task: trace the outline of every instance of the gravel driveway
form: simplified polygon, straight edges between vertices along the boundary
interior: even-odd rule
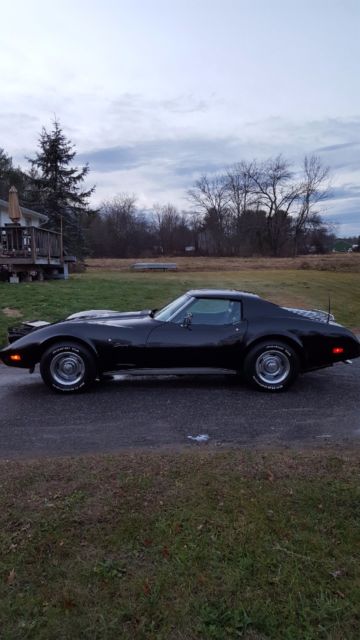
[[[49,456],[114,451],[128,447],[199,446],[196,442],[188,440],[188,435],[209,434],[209,445],[284,446],[311,446],[315,444],[360,442],[360,358],[351,365],[339,364],[332,368],[304,375],[287,393],[272,395],[253,390],[228,378],[211,376],[204,378],[187,377],[137,378],[128,377],[97,385],[92,392],[77,396],[62,396],[51,393],[43,384],[39,375],[0,366],[0,458]]]

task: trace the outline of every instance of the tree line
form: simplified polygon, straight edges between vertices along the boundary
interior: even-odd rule
[[[104,202],[95,210],[89,203],[95,188],[85,189],[84,182],[89,172],[88,164],[80,168],[73,166],[76,154],[74,146],[65,136],[59,123],[56,119],[50,132],[43,128],[39,138],[39,149],[29,161],[29,171],[15,167],[11,158],[0,148],[0,197],[7,198],[10,186],[14,184],[18,190],[21,203],[47,215],[49,219],[47,228],[58,231],[62,225],[66,250],[83,259],[87,254],[96,257],[146,257],[164,255],[179,255],[190,252],[203,255],[230,256],[268,255],[281,256],[312,252],[330,251],[334,238],[332,231],[319,214],[318,205],[327,197],[329,188],[329,173],[317,156],[305,157],[301,171],[295,172],[287,159],[280,155],[262,162],[256,160],[238,162],[217,175],[203,174],[186,193],[188,207],[182,211],[171,203],[164,205],[156,204],[150,209],[145,210],[138,206],[135,195],[123,193]]]
[[[264,161],[240,162],[227,169],[223,174],[201,176],[187,194],[189,205],[188,211],[180,211],[171,204],[154,206],[151,211],[143,212],[136,205],[136,198],[125,194],[103,204],[91,222],[88,232],[89,243],[95,256],[130,257],[145,255],[159,255],[184,254],[188,249],[203,255],[228,256],[269,255],[273,256],[294,255],[312,252],[320,253],[330,251],[334,238],[332,231],[319,214],[317,207],[328,195],[328,171],[316,156],[305,157],[301,173],[295,174],[291,169],[290,162],[281,156]]]

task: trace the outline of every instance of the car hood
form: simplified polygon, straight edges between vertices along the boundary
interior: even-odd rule
[[[119,319],[123,318],[124,319],[139,318],[149,316],[153,313],[148,309],[146,310],[138,311],[122,312],[111,310],[88,310],[76,313],[66,317],[65,321],[72,320],[90,320],[103,319],[114,318]]]
[[[139,319],[139,320],[151,316],[152,312],[151,310],[136,311],[130,312],[120,312],[112,310],[88,310],[72,314],[59,322],[55,323],[51,323],[46,321],[37,320],[33,321],[26,321],[17,326],[9,327],[8,332],[8,342],[12,343],[16,340],[28,334],[43,328],[51,324],[58,324],[66,322],[97,322],[101,323],[110,322],[108,323],[115,322]]]

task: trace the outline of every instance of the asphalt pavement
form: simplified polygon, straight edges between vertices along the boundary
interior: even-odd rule
[[[126,448],[148,448],[187,446],[307,446],[329,443],[334,444],[360,444],[360,358],[351,365],[339,364],[331,368],[301,376],[291,389],[282,394],[270,394],[257,391],[228,377],[215,376],[201,377],[119,378],[105,383],[97,383],[91,392],[79,395],[57,395],[46,388],[37,372],[31,375],[26,371],[8,368],[0,364],[0,458],[52,456],[116,451]],[[206,433],[209,437],[208,445],[200,445],[187,437]]]

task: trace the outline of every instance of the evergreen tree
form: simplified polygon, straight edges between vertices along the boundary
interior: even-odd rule
[[[20,167],[14,167],[12,158],[0,147],[0,197],[7,200],[9,195],[9,190],[11,186],[15,186],[18,191],[19,197],[21,200],[26,189],[27,177]]]
[[[76,152],[72,143],[65,136],[58,121],[55,119],[50,133],[43,127],[39,140],[39,149],[34,159],[28,159],[31,164],[31,170],[29,174],[31,187],[27,192],[27,202],[40,211],[46,214],[49,218],[47,225],[49,229],[60,232],[61,225],[63,229],[64,245],[67,252],[75,254],[80,259],[84,257],[86,251],[84,230],[87,226],[88,218],[92,212],[89,206],[89,198],[96,187],[92,187],[88,190],[82,190],[82,184],[89,171],[88,164],[80,168],[72,166]]]

